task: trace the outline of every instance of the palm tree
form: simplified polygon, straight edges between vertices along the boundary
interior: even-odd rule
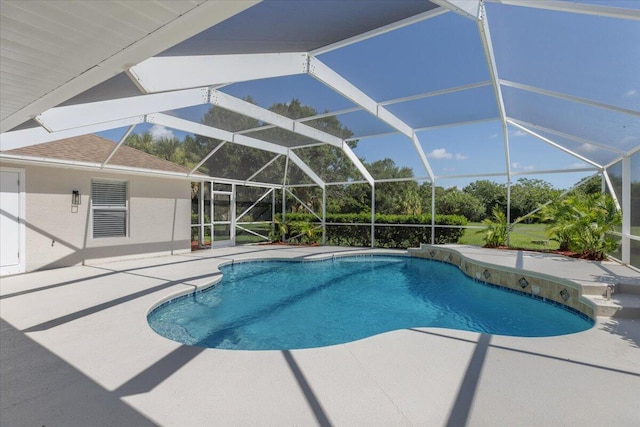
[[[622,216],[614,201],[609,195],[601,194],[592,194],[580,197],[574,197],[574,206],[576,210],[576,220],[575,224],[576,230],[575,244],[582,254],[588,258],[600,260],[606,258],[606,254],[617,248],[617,242],[608,236],[621,222]]]
[[[550,239],[559,242],[559,251],[566,251],[570,250],[574,224],[574,209],[571,204],[566,200],[555,202],[542,207],[537,216],[541,222],[550,224],[546,228],[547,235]]]
[[[560,243],[560,250],[572,249],[587,258],[599,260],[606,258],[606,254],[616,249],[618,243],[608,236],[621,222],[621,214],[611,196],[604,194],[578,194],[563,200],[559,200],[541,209],[539,217],[542,221],[550,223],[546,229],[549,236]]]
[[[497,247],[506,245],[508,233],[512,227],[508,227],[507,220],[505,213],[500,210],[496,205],[492,211],[492,218],[487,218],[482,221],[486,228],[477,232],[478,233],[485,233],[484,239],[485,241],[485,247]]]

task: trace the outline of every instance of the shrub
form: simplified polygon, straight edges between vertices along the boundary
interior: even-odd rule
[[[486,228],[477,232],[478,233],[485,233],[484,239],[485,243],[485,247],[494,248],[494,247],[505,246],[507,243],[508,234],[512,227],[507,222],[506,214],[500,210],[496,205],[492,211],[492,218],[487,218],[482,221]]]
[[[417,247],[422,243],[431,243],[431,215],[392,215],[376,214],[375,219],[375,242],[377,247],[388,248],[400,248]],[[371,241],[371,215],[367,213],[360,214],[326,214],[327,245],[354,246],[369,246]],[[457,243],[458,239],[464,234],[464,229],[458,228],[436,228],[434,241],[439,244],[446,243]],[[316,225],[316,230],[320,222],[314,215],[303,213],[292,213],[286,215],[287,224],[306,223]],[[454,215],[435,215],[435,225],[444,225],[463,226],[468,223],[465,217]],[[404,227],[398,226],[385,226],[385,224],[396,224],[409,225]],[[277,215],[277,222],[281,216]],[[347,224],[345,225],[330,225],[335,224]]]
[[[577,194],[562,200],[559,200],[541,209],[540,217],[543,221],[548,222],[547,233],[552,239],[557,240],[561,243],[561,248],[569,248],[586,258],[598,260],[605,259],[608,252],[614,251],[617,247],[617,242],[607,235],[614,230],[616,226],[620,225],[622,216],[611,196],[604,194]]]

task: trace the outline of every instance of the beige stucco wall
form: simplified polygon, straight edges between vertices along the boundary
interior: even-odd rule
[[[26,207],[25,212],[26,234],[26,270],[31,271],[80,264],[93,264],[122,258],[186,252],[190,251],[190,183],[185,180],[107,173],[92,171],[25,165],[19,165],[2,162],[2,166],[26,169]],[[90,207],[90,191],[92,179],[124,180],[128,182],[129,196],[129,236],[125,238],[92,238]],[[81,196],[81,203],[76,212],[71,205],[71,192],[79,189]]]

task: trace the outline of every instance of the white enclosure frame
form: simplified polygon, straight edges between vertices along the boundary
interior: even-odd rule
[[[485,3],[479,0],[430,0],[439,7],[306,52],[292,52],[175,56],[154,56],[131,63],[125,70],[130,79],[144,93],[138,96],[45,108],[32,116],[40,126],[0,133],[0,158],[23,164],[43,164],[61,167],[108,170],[137,174],[159,175],[189,180],[231,183],[234,195],[236,184],[268,188],[259,201],[281,188],[283,196],[283,214],[286,207],[286,194],[294,188],[309,185],[318,186],[323,192],[322,215],[314,214],[322,223],[324,240],[326,236],[326,186],[366,182],[371,188],[371,245],[375,246],[375,188],[377,183],[410,180],[431,182],[432,244],[435,228],[435,188],[438,181],[445,179],[475,177],[505,177],[507,192],[507,221],[511,222],[511,187],[516,176],[583,171],[599,173],[623,214],[622,237],[622,263],[630,263],[630,240],[636,240],[630,229],[631,156],[640,146],[627,151],[509,116],[501,89],[507,87],[638,118],[640,111],[629,109],[501,78],[496,61]],[[320,55],[411,25],[446,14],[457,13],[475,24],[482,46],[490,80],[484,81],[378,102],[321,60]],[[425,174],[410,179],[376,180],[349,146],[348,141],[381,136],[381,134],[342,139],[305,124],[309,120],[363,110],[391,127],[393,132],[410,139]],[[420,141],[417,135],[419,131],[498,119],[501,123],[505,166],[503,171],[464,175],[436,175],[423,148],[429,141]],[[157,124],[173,129],[220,140],[199,163],[186,174],[144,170],[110,164],[111,159],[137,125],[142,123]],[[220,91],[225,84],[268,78],[307,74],[357,106],[294,120]],[[386,107],[395,104],[483,87],[492,86],[499,117],[414,129]],[[4,152],[26,146],[123,127],[128,128],[104,161],[98,164],[14,155]],[[509,125],[589,165],[580,169],[536,171],[513,171],[510,159]],[[238,180],[198,176],[197,170],[226,144],[236,144],[273,153],[274,157],[245,180]],[[293,150],[324,144],[339,148],[363,177],[362,181],[339,183],[326,182],[296,154]],[[254,119],[260,123],[260,127],[236,132],[231,132],[169,115],[163,112],[209,103]],[[487,0],[491,2],[521,7],[636,21],[640,21],[640,11],[565,1]],[[247,135],[253,131],[279,127],[317,142],[289,147]],[[606,166],[553,141],[554,135],[613,153],[617,157]],[[281,157],[285,157],[285,171],[281,184],[259,183],[253,179]],[[607,172],[607,167],[622,161],[622,199],[617,199]],[[314,184],[297,185],[286,181],[290,164],[295,164]],[[72,94],[67,86],[33,105],[49,106],[47,99],[58,99],[63,93]],[[202,29],[206,19],[190,13],[188,19]],[[87,76],[105,74],[99,70],[89,70]],[[243,214],[236,218],[234,213],[232,231]],[[228,7],[240,10],[249,5]]]

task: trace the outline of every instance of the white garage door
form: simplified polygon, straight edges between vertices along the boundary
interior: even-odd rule
[[[24,253],[21,243],[21,226],[20,222],[21,214],[20,210],[21,206],[20,178],[22,174],[18,171],[12,171],[2,170],[0,173],[0,228],[1,236],[0,240],[1,244],[0,257],[0,274],[2,275],[22,272],[24,263],[21,259]]]

